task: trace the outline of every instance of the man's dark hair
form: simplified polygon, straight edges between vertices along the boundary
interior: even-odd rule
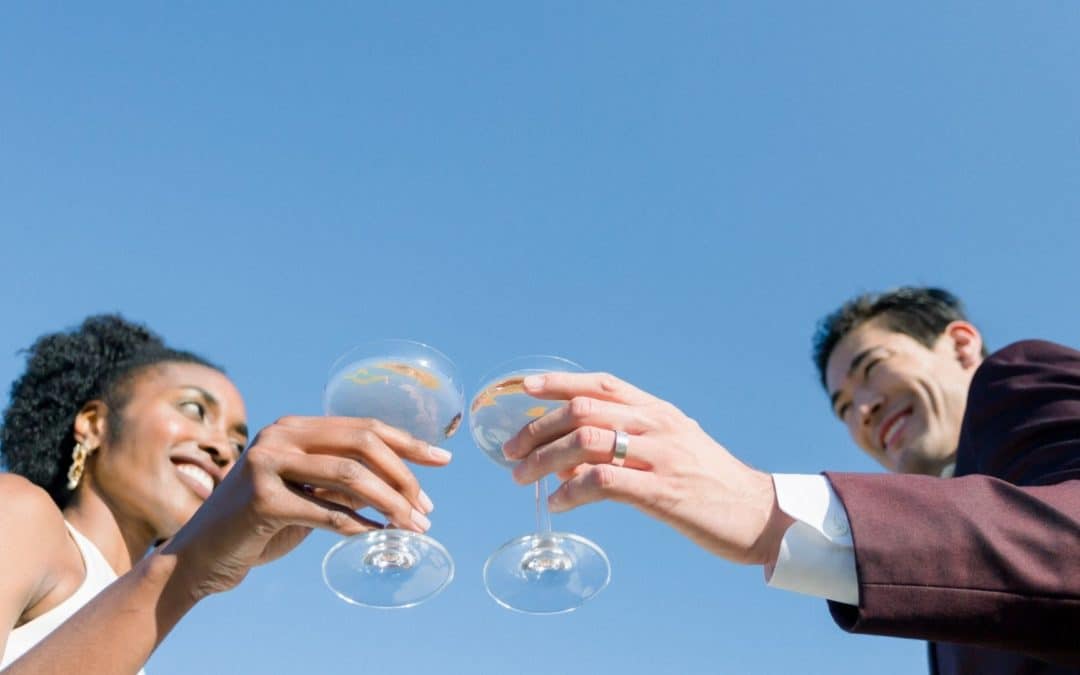
[[[40,336],[27,351],[26,371],[12,384],[9,405],[4,412],[0,435],[0,455],[7,470],[22,476],[46,490],[61,510],[68,504],[72,494],[66,487],[66,474],[71,463],[74,444],[74,420],[81,409],[91,400],[102,400],[108,407],[109,436],[116,437],[122,422],[121,413],[128,402],[134,377],[149,367],[170,363],[194,363],[222,371],[218,367],[191,353],[172,349],[145,326],[128,321],[118,315],[89,316],[77,329]]]
[[[813,358],[818,370],[822,386],[826,386],[825,373],[828,360],[835,347],[848,333],[871,320],[879,320],[888,330],[908,335],[928,348],[932,347],[950,323],[957,320],[968,321],[963,304],[955,295],[943,289],[930,287],[902,287],[887,292],[862,294],[846,302],[838,309],[820,320],[813,338]],[[984,345],[982,355],[988,354]]]

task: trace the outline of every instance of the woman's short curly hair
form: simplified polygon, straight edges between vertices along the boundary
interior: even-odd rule
[[[81,409],[90,401],[103,400],[109,408],[109,434],[115,437],[121,422],[120,414],[128,400],[132,380],[143,369],[162,363],[194,363],[222,370],[197,355],[169,348],[161,338],[143,325],[129,321],[116,314],[88,316],[77,329],[42,335],[27,351],[26,371],[12,384],[9,405],[4,412],[0,436],[0,456],[8,471],[21,475],[46,490],[62,510],[73,494],[66,488],[66,473],[71,463],[74,444],[74,420]]]

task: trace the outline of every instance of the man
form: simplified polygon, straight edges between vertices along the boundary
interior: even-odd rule
[[[911,475],[827,474],[823,476],[767,475],[742,464],[673,406],[610,376],[557,374],[525,380],[526,391],[537,397],[572,400],[569,405],[531,423],[503,449],[509,457],[522,460],[514,477],[524,483],[554,470],[565,482],[550,498],[556,512],[606,497],[627,502],[679,529],[708,550],[736,562],[764,564],[770,585],[827,597],[835,620],[848,631],[931,639],[931,669],[940,673],[1080,673],[1080,490],[1080,353],[1045,342],[1021,342],[984,359],[983,340],[952,295],[935,289],[902,289],[888,294],[857,298],[826,319],[816,340],[816,361],[837,415],[844,421],[857,445],[890,470]]]

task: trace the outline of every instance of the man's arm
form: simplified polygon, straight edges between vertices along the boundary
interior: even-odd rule
[[[1080,625],[1080,610],[1074,585],[1080,581],[1076,487],[1066,483],[1080,477],[1066,461],[1056,461],[1051,469],[1037,471],[1039,478],[1055,484],[1021,487],[983,476],[962,481],[912,476],[829,474],[851,520],[858,576],[858,606],[845,606],[863,621],[843,623],[852,630],[930,639],[959,639],[970,644],[1010,648],[1059,660],[1079,658],[1063,627]],[[671,525],[709,551],[735,562],[774,565],[782,540],[793,519],[780,508],[772,478],[741,463],[676,408],[608,374],[561,374],[526,379],[524,386],[532,396],[571,403],[530,423],[503,447],[506,456],[520,461],[513,472],[517,482],[529,482],[554,471],[565,483],[548,498],[553,511],[565,510],[605,498],[625,502]],[[958,584],[976,594],[992,586],[964,586],[953,576],[997,574],[995,560],[1014,561],[1016,550],[1030,547],[1034,556],[1059,565],[1055,596],[1019,595],[992,607],[1023,619],[978,614],[987,604],[967,614],[947,596]],[[1046,445],[1047,453],[1007,463],[1011,468],[1041,466],[1051,457],[1080,457],[1080,409],[1072,426],[1057,425],[1056,437],[1021,420],[1019,438],[1031,444],[1025,434],[1034,429]],[[894,566],[919,568],[919,574],[930,574],[926,583],[906,585],[885,597],[880,593],[897,575]],[[916,587],[926,594],[942,593],[940,603],[914,616],[908,609]],[[612,466],[614,428],[631,435],[624,466]],[[881,558],[880,577],[870,570],[872,536],[883,536],[892,545]],[[1002,527],[1012,538],[988,540],[982,535]],[[1057,632],[1031,628],[1044,620],[1058,622]],[[1026,578],[1021,562],[1007,578],[1014,581]],[[1059,411],[1063,391],[1049,397],[1051,407]],[[866,485],[860,500],[847,485]],[[998,423],[1006,419],[1000,409],[989,412]],[[1079,385],[1073,390],[1073,406],[1080,405]],[[955,629],[958,619],[971,622],[970,628]],[[1078,354],[1075,380],[1080,384],[1080,358]],[[1014,622],[1024,621],[1024,631],[1016,633]],[[979,547],[980,538],[993,548]]]
[[[832,614],[842,628],[852,631],[962,643],[1017,651],[1050,660],[1080,663],[1076,626],[1080,626],[1080,352],[1048,343],[1031,341],[1014,344],[987,359],[973,378],[958,450],[957,478],[945,480],[918,476],[827,474],[849,517],[859,583],[859,606],[831,603]]]

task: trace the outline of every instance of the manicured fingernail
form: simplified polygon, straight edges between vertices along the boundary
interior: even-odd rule
[[[524,378],[523,383],[524,388],[530,390],[537,390],[543,387],[545,380],[545,376],[541,375],[531,375]]]
[[[423,531],[427,531],[431,525],[430,520],[425,515],[414,509],[411,513],[411,520]]]
[[[424,513],[431,513],[434,509],[434,505],[432,501],[428,495],[422,490],[419,493],[419,500],[424,509]]]
[[[451,459],[452,453],[449,451],[439,447],[432,445],[429,448],[429,455],[436,460],[443,461]]]
[[[563,510],[561,507],[562,503],[561,492],[557,491],[548,496],[548,507],[550,512],[559,512]]]
[[[504,457],[508,459],[514,459],[512,452],[512,444],[508,441],[502,445],[501,451]]]

